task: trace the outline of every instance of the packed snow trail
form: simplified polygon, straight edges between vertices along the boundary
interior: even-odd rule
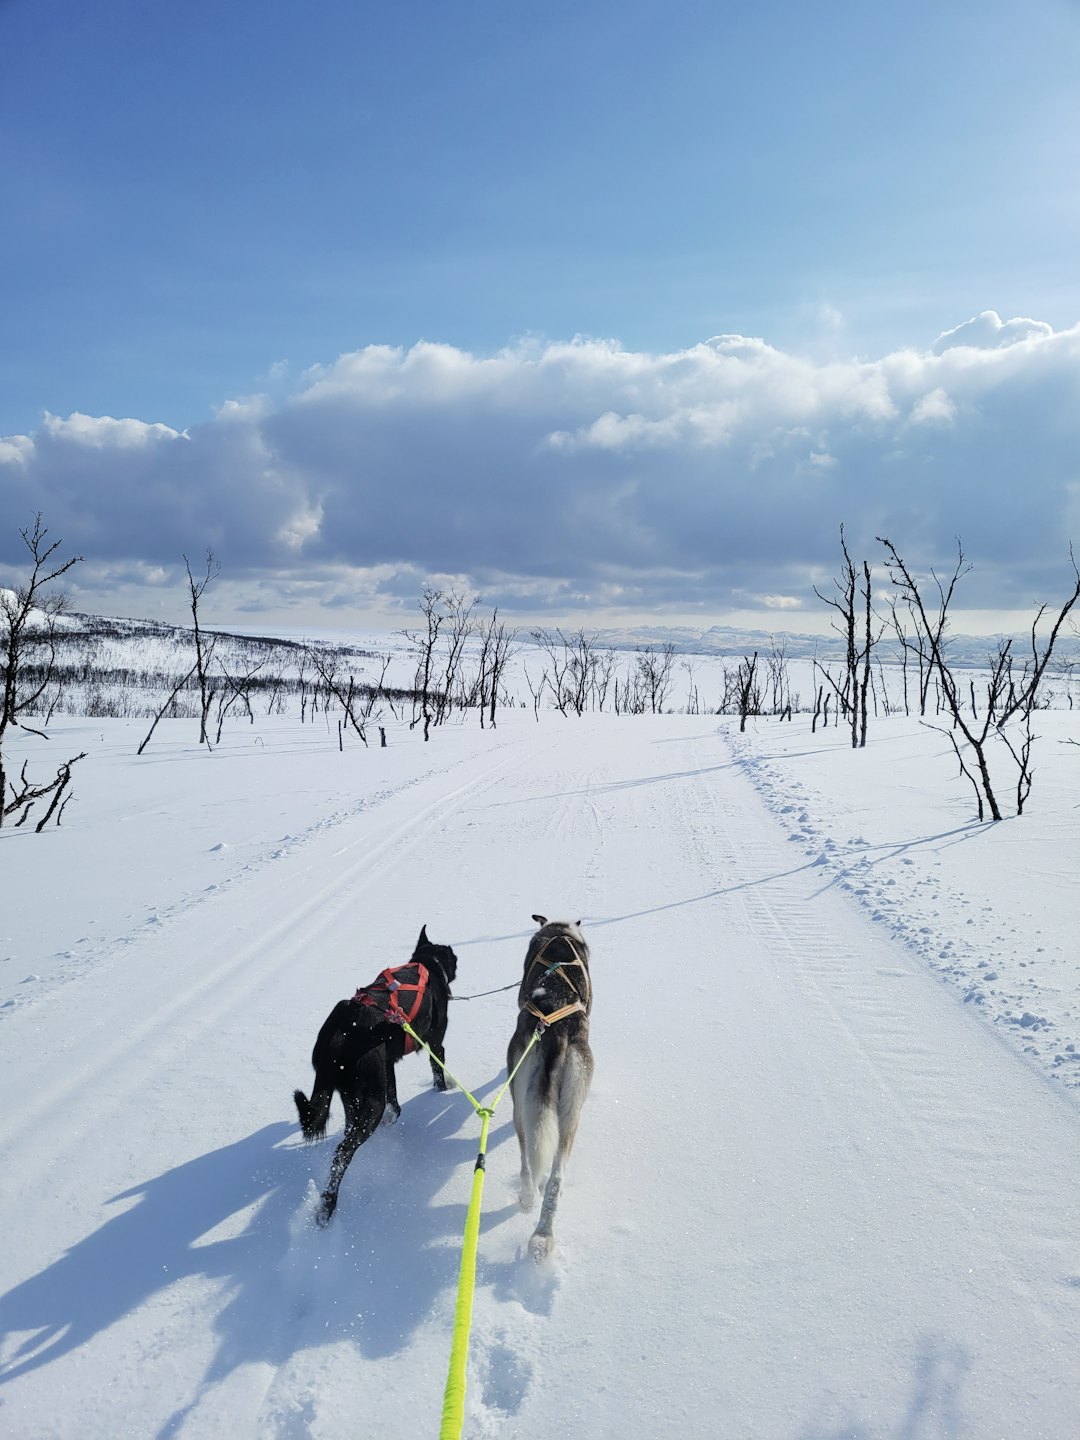
[[[463,1097],[430,1091],[427,1063],[407,1060],[398,1071],[403,1114],[357,1153],[328,1230],[310,1224],[310,1194],[324,1182],[341,1114],[326,1145],[301,1147],[289,1093],[308,1078],[311,1041],[333,1002],[410,950],[421,925],[457,949],[462,996],[519,978],[534,910],[581,920],[593,952],[595,1077],[558,1216],[555,1262],[538,1270],[525,1256],[532,1221],[515,1206],[516,1145],[505,1105],[492,1123],[469,1376],[466,1437],[731,1437],[735,1440],[1034,1440],[1070,1434],[1080,1410],[1080,1296],[1075,1101],[1057,1092],[792,848],[743,775],[714,719],[508,717],[495,736],[446,732],[424,747],[421,772],[380,787],[378,754],[361,755],[349,775],[371,791],[305,832],[300,797],[290,830],[304,839],[209,895],[177,900],[166,921],[4,1022],[4,1068],[1,1431],[14,1437],[256,1438],[437,1435],[462,1234],[478,1128]],[[481,1099],[495,1092],[514,1018],[513,993],[453,1006],[447,1061]]]

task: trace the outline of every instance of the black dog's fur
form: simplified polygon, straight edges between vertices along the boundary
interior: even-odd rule
[[[305,1140],[316,1140],[325,1134],[333,1092],[339,1092],[345,1111],[345,1131],[333,1157],[327,1189],[323,1192],[317,1218],[321,1225],[328,1222],[336,1207],[340,1183],[357,1149],[379,1126],[389,1105],[392,1120],[400,1115],[394,1067],[404,1054],[408,1037],[400,1024],[385,1019],[379,1010],[346,999],[337,1004],[321,1028],[311,1056],[316,1078],[310,1101],[300,1089],[293,1092]],[[411,963],[422,963],[429,972],[427,987],[412,1027],[441,1062],[445,1060],[444,1044],[451,984],[456,976],[457,958],[451,947],[431,943],[423,927]],[[447,1089],[446,1075],[435,1059],[430,1060],[436,1090]]]

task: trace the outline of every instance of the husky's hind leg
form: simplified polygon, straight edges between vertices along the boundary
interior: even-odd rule
[[[536,1190],[529,1168],[527,1146],[522,1117],[519,1106],[515,1101],[513,1115],[514,1125],[519,1145],[520,1154],[519,1197],[519,1206],[524,1212],[534,1208]]]
[[[553,1161],[546,1183],[538,1223],[529,1242],[529,1251],[534,1261],[541,1262],[549,1256],[554,1248],[553,1226],[566,1167],[573,1147],[582,1107],[590,1085],[593,1065],[591,1051],[586,1046],[568,1053],[559,1079],[557,1100],[558,1138]]]
[[[511,1083],[511,1092],[514,1126],[520,1153],[519,1205],[524,1212],[534,1208],[538,1183],[534,1178],[530,1168],[530,1129],[536,1122],[536,1079],[537,1057],[530,1053],[520,1066]],[[516,1035],[508,1052],[507,1069],[513,1073],[521,1055],[521,1049]]]

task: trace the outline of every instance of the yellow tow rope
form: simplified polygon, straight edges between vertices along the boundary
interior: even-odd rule
[[[464,1423],[467,1360],[475,1285],[476,1264],[480,1221],[480,1207],[486,1163],[486,1154],[489,1126],[496,1109],[525,1058],[542,1033],[544,1025],[538,1024],[519,1060],[489,1107],[483,1106],[458,1080],[407,1021],[402,1021],[403,1028],[438,1064],[472,1105],[482,1122],[478,1155],[474,1168],[470,1199],[466,1218],[448,1376],[445,1388],[440,1440],[459,1440]]]

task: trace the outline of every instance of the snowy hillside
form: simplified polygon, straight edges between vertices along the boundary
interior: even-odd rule
[[[327,1142],[302,1145],[290,1093],[310,1080],[310,1045],[332,1004],[410,951],[421,925],[458,952],[460,997],[518,979],[535,911],[581,919],[593,952],[595,1072],[548,1267],[528,1261],[508,1101],[492,1123],[466,1409],[466,1437],[729,1437],[733,1440],[1064,1440],[1080,1412],[1080,1185],[1080,966],[1075,856],[1080,794],[1080,723],[1072,710],[1040,715],[1036,789],[1023,818],[979,826],[945,737],[899,715],[880,720],[858,754],[842,732],[760,719],[739,736],[737,721],[705,715],[562,715],[503,710],[496,732],[452,722],[430,740],[391,722],[386,748],[339,747],[336,734],[276,713],[229,725],[218,748],[199,750],[191,720],[165,721],[144,757],[133,753],[147,726],[137,719],[55,719],[50,748],[88,751],[61,829],[0,831],[0,1151],[0,1432],[17,1440],[284,1440],[437,1435],[462,1233],[479,1127],[463,1097],[431,1090],[427,1065],[411,1057],[398,1070],[403,1115],[358,1152],[328,1230],[310,1222],[341,1122],[336,1100]],[[481,1098],[495,1094],[515,1013],[512,992],[452,1005],[447,1061]]]

